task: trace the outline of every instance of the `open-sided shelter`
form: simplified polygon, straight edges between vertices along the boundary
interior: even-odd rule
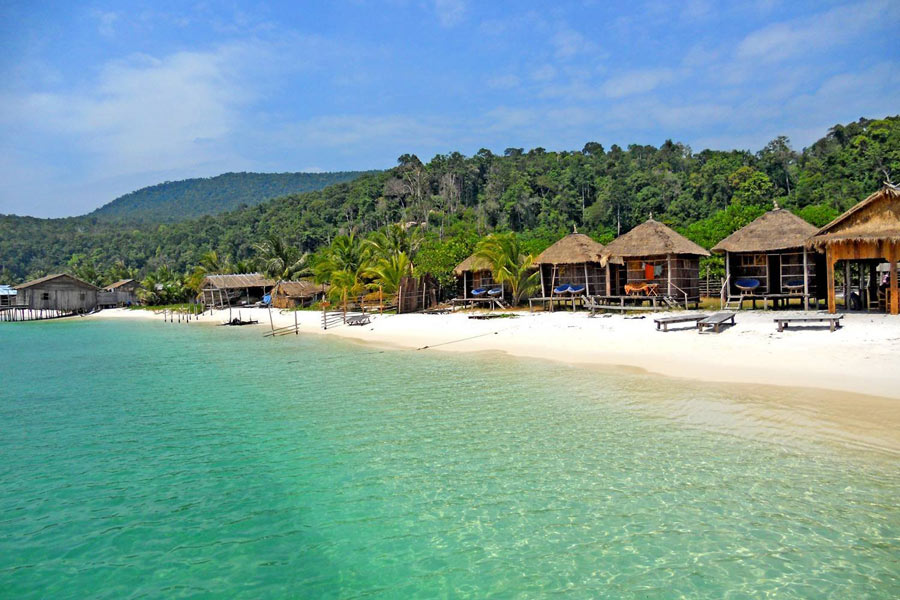
[[[863,304],[874,306],[871,301],[881,297],[885,307],[893,316],[899,313],[897,264],[900,259],[900,187],[886,183],[882,188],[853,207],[822,228],[808,240],[808,246],[825,253],[827,296],[829,313],[836,313],[835,284],[835,266],[840,260],[845,262],[845,299],[849,297],[850,263],[857,262],[861,281],[865,271],[869,270],[868,283],[859,287],[863,291],[870,292],[870,299]],[[886,282],[878,280],[878,267],[886,261],[889,265]]]
[[[709,255],[708,251],[651,217],[646,221],[606,245],[603,256],[607,271],[607,295],[626,295],[625,285],[648,284],[660,294],[688,303],[699,303],[699,257]]]
[[[267,292],[275,285],[275,281],[267,278],[259,273],[248,273],[244,274],[212,274],[205,277],[201,285],[200,298],[203,303],[213,306],[227,306],[237,303],[249,303],[260,301]]]
[[[319,300],[323,299],[327,291],[326,286],[307,280],[301,280],[299,281],[281,281],[276,284],[271,293],[271,302],[273,307],[280,308],[290,308],[301,307],[310,305]]]
[[[534,263],[540,270],[541,297],[551,297],[554,289],[561,285],[584,286],[585,295],[594,295],[604,293],[606,286],[605,270],[601,263],[604,246],[586,235],[575,232],[567,235],[549,247],[536,258]]]
[[[98,304],[98,288],[73,276],[66,274],[54,274],[24,283],[16,286],[17,294],[16,304],[30,309],[43,310],[54,310],[66,312],[87,312],[95,309]]]
[[[457,293],[464,299],[468,299],[472,297],[472,290],[496,288],[500,286],[494,281],[492,272],[490,267],[485,260],[477,257],[474,253],[455,267],[453,272],[457,280],[458,289]]]
[[[817,297],[816,276],[824,262],[822,256],[808,250],[805,245],[810,236],[816,234],[817,228],[788,210],[780,209],[776,205],[775,209],[767,212],[721,241],[712,248],[713,252],[724,254],[728,297],[741,296],[740,282],[758,282],[752,293],[764,296],[787,296],[802,297],[806,308],[811,297]]]

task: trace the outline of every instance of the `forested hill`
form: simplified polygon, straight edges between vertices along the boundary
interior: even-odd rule
[[[140,189],[122,196],[88,214],[104,221],[111,220],[154,223],[169,223],[209,215],[213,215],[236,209],[243,205],[253,206],[271,198],[321,189],[333,184],[349,181],[360,176],[364,172],[292,173],[250,173],[243,172],[224,174],[208,178],[197,178],[164,183]]]
[[[355,230],[361,235],[395,222],[426,223],[426,239],[415,266],[443,278],[472,248],[479,236],[499,229],[520,232],[529,252],[538,252],[575,227],[604,243],[647,219],[649,213],[708,248],[777,203],[819,226],[881,187],[884,180],[900,181],[900,116],[835,125],[807,149],[795,151],[786,138],[778,137],[759,150],[695,150],[668,140],[659,147],[640,145],[602,147],[599,143],[587,143],[581,150],[557,152],[508,148],[500,155],[484,149],[469,158],[455,152],[436,156],[426,163],[411,155],[400,156],[397,167],[315,191],[295,194],[221,214],[168,224],[124,225],[87,217],[47,220],[0,216],[0,283],[15,282],[67,268],[79,273],[100,272],[98,282],[129,272],[139,276],[164,266],[180,274],[198,264],[205,253],[215,251],[220,258],[250,269],[258,255],[254,246],[271,233],[303,251],[316,251],[340,233]]]

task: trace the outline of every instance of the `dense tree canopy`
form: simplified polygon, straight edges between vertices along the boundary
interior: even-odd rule
[[[651,213],[707,248],[771,207],[774,201],[820,226],[900,174],[900,116],[835,126],[809,148],[795,152],[787,138],[778,137],[758,152],[704,150],[695,154],[690,147],[669,140],[657,147],[637,145],[607,149],[592,141],[580,151],[550,152],[538,147],[527,151],[511,147],[498,156],[485,148],[469,158],[455,152],[433,157],[427,164],[414,155],[402,155],[392,170],[373,173],[317,191],[295,194],[218,215],[170,224],[120,225],[93,218],[48,220],[0,216],[0,282],[15,282],[65,268],[76,254],[83,268],[94,266],[99,273],[115,264],[145,274],[164,266],[181,273],[194,268],[212,250],[227,264],[257,257],[255,246],[272,234],[300,252],[315,252],[339,236],[361,238],[395,223],[418,223],[426,232],[411,267],[417,275],[427,271],[449,286],[453,266],[474,251],[478,239],[492,232],[516,231],[524,253],[537,253],[575,227],[604,243],[647,219]],[[387,269],[406,269],[405,264],[383,265]],[[351,268],[348,287],[357,285]],[[393,243],[386,237],[375,243]]]

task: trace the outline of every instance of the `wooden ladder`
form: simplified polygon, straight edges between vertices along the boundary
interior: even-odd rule
[[[727,300],[723,307],[724,310],[740,310],[742,304],[743,296],[735,296],[729,295]]]

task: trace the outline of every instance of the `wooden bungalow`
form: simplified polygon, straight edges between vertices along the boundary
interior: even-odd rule
[[[11,285],[0,285],[0,307],[14,306],[16,304],[17,292]]]
[[[474,254],[464,260],[454,268],[453,272],[457,280],[457,293],[459,298],[466,299],[472,299],[472,290],[483,289],[492,289],[500,286],[494,281],[491,268],[486,263],[483,259],[480,259]]]
[[[662,296],[686,305],[699,303],[699,257],[710,255],[708,251],[661,223],[651,218],[609,243],[604,250],[604,262],[607,267],[607,296],[624,296],[633,293]]]
[[[106,287],[98,293],[98,304],[102,307],[128,306],[139,303],[137,292],[140,288],[140,283],[133,279],[122,279]]]
[[[324,298],[327,292],[327,286],[322,285],[306,280],[298,281],[282,281],[277,283],[271,291],[271,302],[273,307],[280,308],[292,308],[308,306]]]
[[[882,308],[894,316],[900,312],[897,269],[900,258],[900,187],[886,183],[882,188],[822,228],[808,240],[807,246],[825,253],[828,312],[836,313],[835,282],[835,265],[840,261],[844,262],[845,305],[849,305],[851,278],[851,262],[856,264],[860,282],[859,290],[863,292],[862,307]],[[879,266],[886,262],[889,266],[886,273],[887,283],[878,278]]]
[[[207,275],[202,282],[199,298],[206,305],[219,307],[240,304],[250,304],[262,300],[263,296],[270,291],[276,282],[263,276],[259,273],[248,273],[246,274],[217,274]]]
[[[550,246],[534,260],[540,271],[541,297],[548,298],[553,296],[553,290],[561,285],[584,286],[584,294],[588,296],[603,293],[606,287],[606,270],[601,264],[604,246],[586,235],[573,232]]]
[[[55,274],[44,277],[16,286],[17,296],[16,305],[33,310],[39,310],[58,311],[64,313],[87,312],[94,310],[98,305],[98,288],[73,276],[66,274]]]
[[[786,209],[781,209],[776,205],[774,210],[768,211],[746,226],[736,231],[712,248],[713,252],[724,254],[727,286],[726,295],[728,300],[740,302],[742,295],[760,296],[776,303],[793,299],[802,299],[805,309],[809,309],[809,299],[818,297],[816,283],[820,266],[824,271],[824,258],[806,249],[805,243],[818,229]]]

